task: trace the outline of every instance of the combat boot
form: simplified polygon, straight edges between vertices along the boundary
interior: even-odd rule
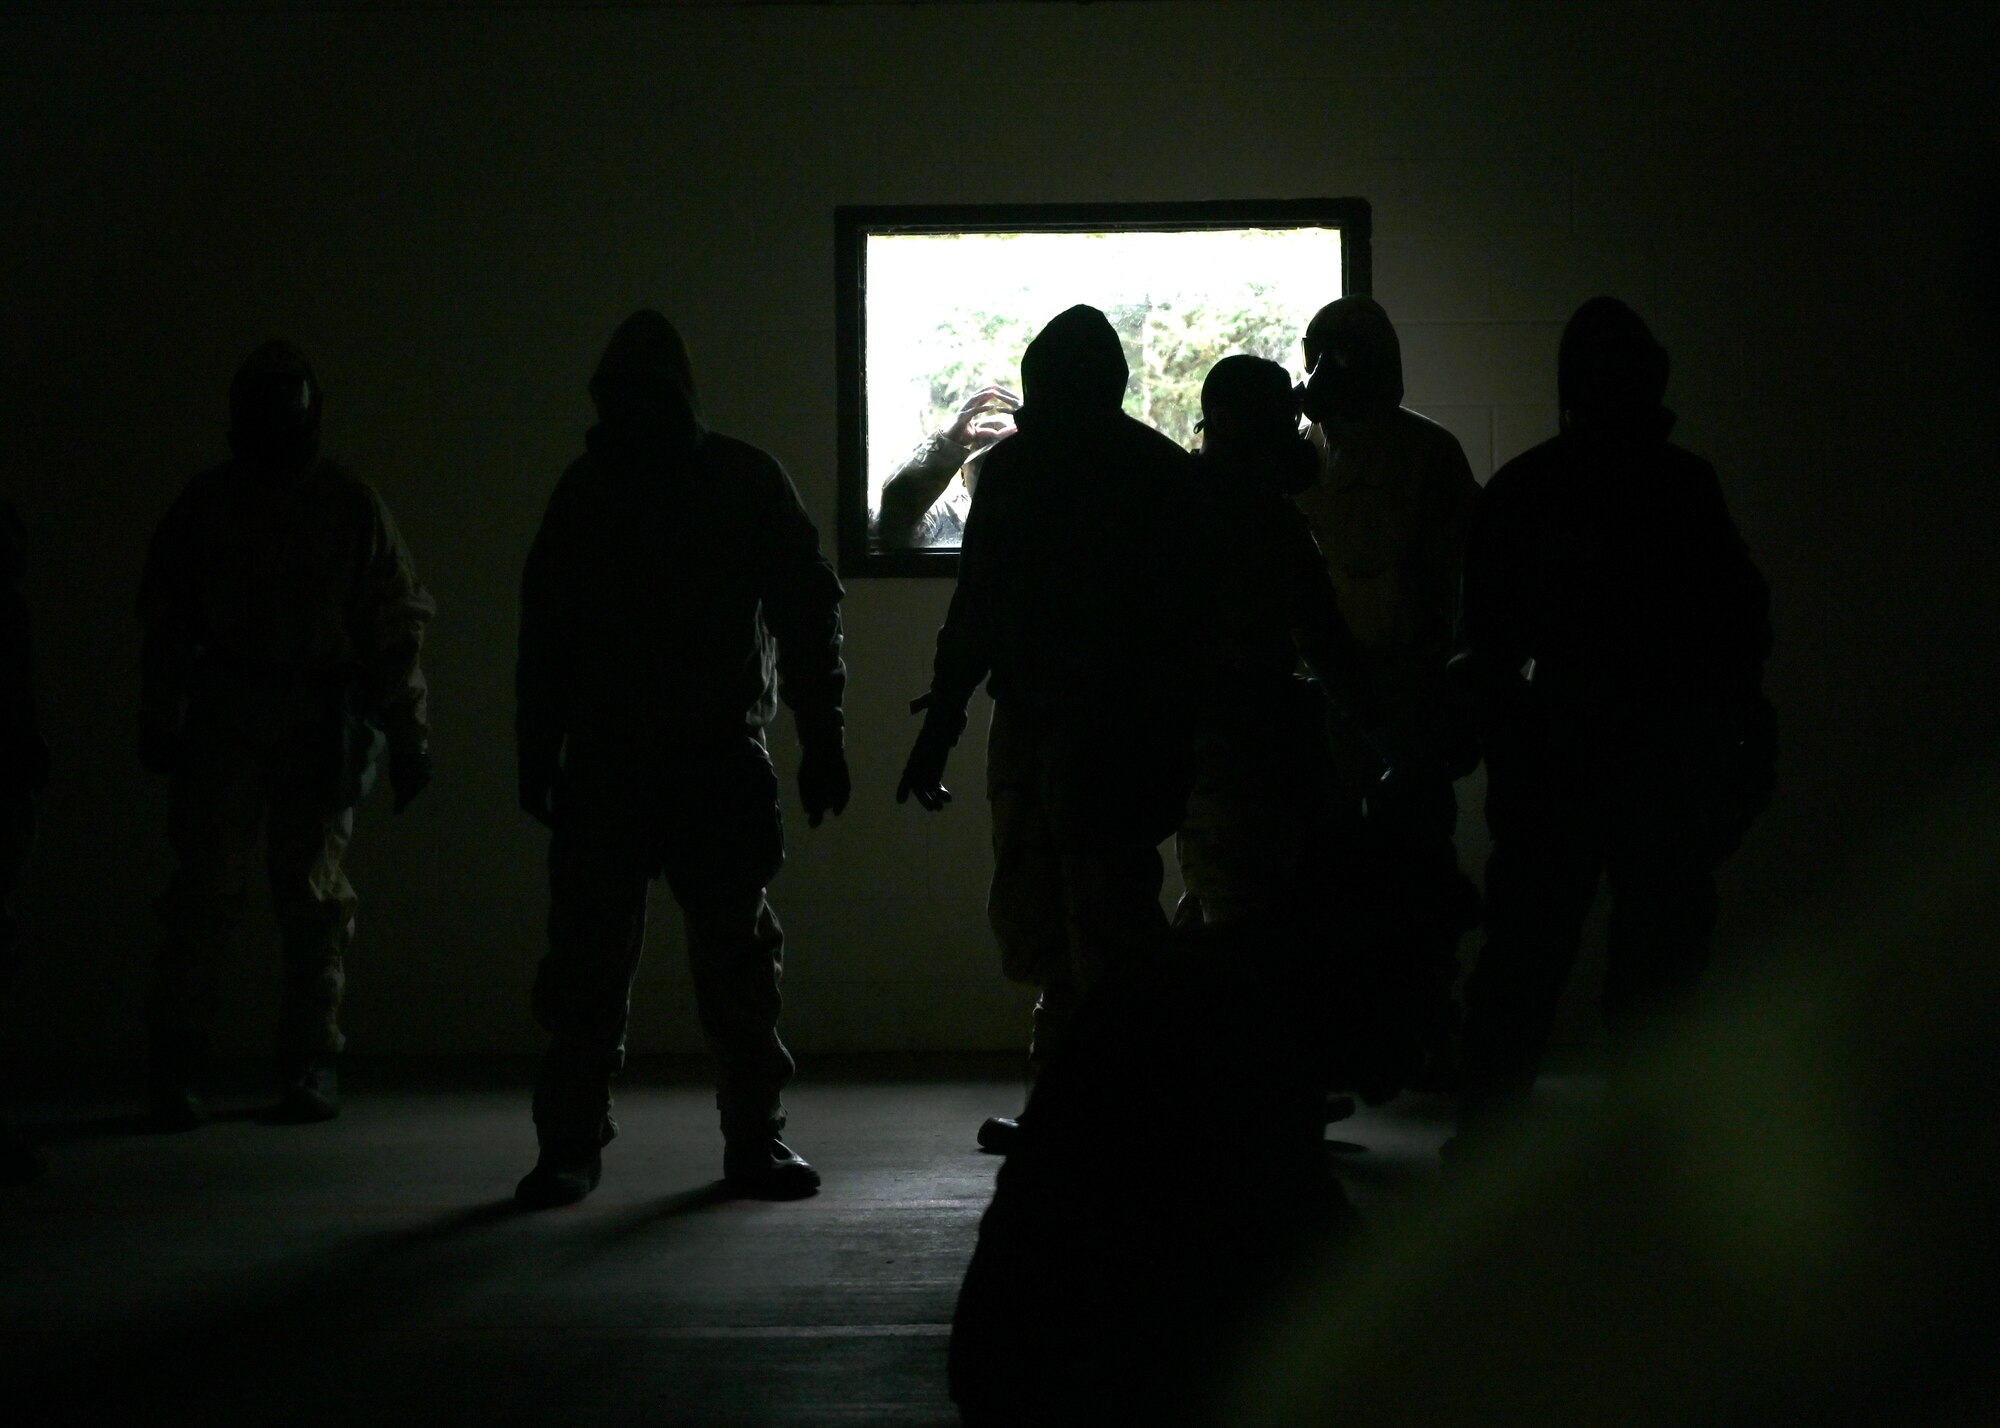
[[[599,1147],[564,1149],[544,1147],[534,1168],[516,1185],[515,1198],[519,1205],[530,1210],[552,1208],[580,1202],[599,1185],[602,1172],[602,1153]]]
[[[298,1124],[322,1122],[336,1118],[340,1108],[338,1072],[333,1057],[321,1055],[293,1061],[287,1066],[276,1116],[280,1121]]]
[[[196,1038],[168,1038],[154,1043],[151,1059],[147,1126],[154,1131],[169,1133],[187,1132],[206,1123],[207,1113],[199,1092],[199,1079],[206,1062],[206,1044]]]
[[[801,1198],[816,1193],[821,1183],[819,1172],[774,1134],[767,1133],[725,1140],[724,1179],[731,1191],[748,1198],[776,1200]]]

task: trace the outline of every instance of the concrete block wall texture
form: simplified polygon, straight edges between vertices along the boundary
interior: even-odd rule
[[[513,808],[510,683],[518,566],[549,490],[590,420],[584,380],[614,322],[637,305],[661,306],[684,327],[715,424],[770,448],[788,465],[831,546],[834,517],[833,209],[838,203],[1129,200],[1358,195],[1373,203],[1377,293],[1403,328],[1411,403],[1456,431],[1481,475],[1554,431],[1554,344],[1576,302],[1609,290],[1640,306],[1674,354],[1683,439],[1717,461],[1742,526],[1776,586],[1781,650],[1771,675],[1787,729],[1784,795],[1730,871],[1726,949],[1838,886],[1842,860],[1982,749],[1991,726],[1993,594],[1991,441],[1974,416],[1992,369],[1992,319],[1967,316],[1981,112],[1971,70],[1984,9],[1913,6],[1854,15],[1771,7],[1503,7],[1474,4],[1185,4],[306,9],[225,3],[9,10],[0,20],[0,482],[30,525],[43,707],[58,759],[41,850],[21,899],[30,955],[3,1020],[17,1055],[116,1055],[137,1049],[153,934],[149,904],[168,872],[162,791],[132,759],[137,641],[130,600],[147,534],[184,479],[220,454],[227,374],[258,338],[279,331],[311,351],[328,392],[328,446],[385,492],[441,605],[430,654],[441,778],[408,816],[363,808],[352,863],[363,904],[348,1020],[357,1052],[530,1050],[527,990],[542,933],[542,835]],[[1025,996],[1000,982],[983,917],[982,710],[950,773],[960,800],[938,819],[891,802],[947,584],[856,579],[847,602],[854,807],[812,834],[792,812],[792,857],[773,894],[791,935],[786,1031],[798,1048],[1014,1047],[1023,1035]],[[661,892],[633,1028],[637,1050],[697,1046],[672,904]],[[229,1048],[268,1045],[278,972],[268,916],[244,927],[224,1018]],[[1481,857],[1477,781],[1467,787],[1464,856]],[[782,720],[773,738],[789,792],[794,738]]]

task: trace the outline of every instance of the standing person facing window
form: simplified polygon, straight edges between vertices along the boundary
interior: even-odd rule
[[[941,779],[974,690],[986,682],[995,703],[986,764],[995,862],[987,907],[1007,977],[1038,988],[1029,1073],[1059,1051],[1081,1000],[1094,984],[1153,952],[1166,930],[1159,845],[1179,827],[1186,797],[1192,726],[1191,632],[1199,613],[1191,457],[1172,440],[1121,411],[1129,372],[1120,340],[1101,310],[1079,304],[1050,320],[1023,354],[1019,433],[991,449],[966,529],[958,580],[938,645],[925,719],[897,793],[935,812],[951,798]],[[1011,1118],[995,1117],[982,1138],[998,1149],[1015,1130]]]

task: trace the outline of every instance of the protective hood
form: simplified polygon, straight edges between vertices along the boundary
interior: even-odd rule
[[[640,310],[623,321],[612,336],[588,385],[599,416],[599,427],[592,435],[593,450],[606,441],[621,446],[638,444],[654,450],[693,451],[707,433],[685,343],[670,322],[658,311]]]
[[[1601,296],[1586,301],[1566,324],[1558,352],[1558,387],[1560,420],[1563,431],[1632,439],[1664,439],[1674,419],[1662,404],[1669,375],[1669,356],[1634,310],[1616,298]]]
[[[1029,344],[1022,359],[1021,376],[1024,405],[1016,415],[1017,426],[1026,431],[1037,423],[1116,413],[1121,409],[1129,372],[1119,338],[1102,310],[1079,304],[1052,318]]]
[[[229,443],[237,459],[268,473],[287,474],[305,469],[317,455],[323,410],[322,392],[304,353],[290,342],[273,339],[261,344],[242,364],[231,381]]]
[[[1385,309],[1371,298],[1357,295],[1342,298],[1323,307],[1309,323],[1304,340],[1307,358],[1315,364],[1307,396],[1307,413],[1314,420],[1363,421],[1397,409],[1402,403],[1405,391],[1399,339]]]

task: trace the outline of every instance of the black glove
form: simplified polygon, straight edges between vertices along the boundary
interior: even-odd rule
[[[845,811],[851,796],[851,779],[841,743],[811,743],[804,748],[798,772],[799,791],[810,827],[817,828],[829,812],[837,816]]]
[[[389,765],[390,782],[394,793],[393,811],[400,815],[429,784],[433,778],[434,762],[425,742],[420,740],[412,743],[398,743],[391,746]]]
[[[912,703],[912,712],[927,711],[924,724],[909,755],[898,786],[897,801],[904,804],[912,794],[926,810],[936,812],[952,800],[951,792],[941,783],[950,753],[964,727],[966,716],[962,710],[947,710],[931,703],[931,696],[927,695]]]
[[[171,775],[178,771],[183,761],[184,741],[179,731],[158,725],[142,725],[138,745],[138,758],[143,767],[149,772],[160,775]]]

